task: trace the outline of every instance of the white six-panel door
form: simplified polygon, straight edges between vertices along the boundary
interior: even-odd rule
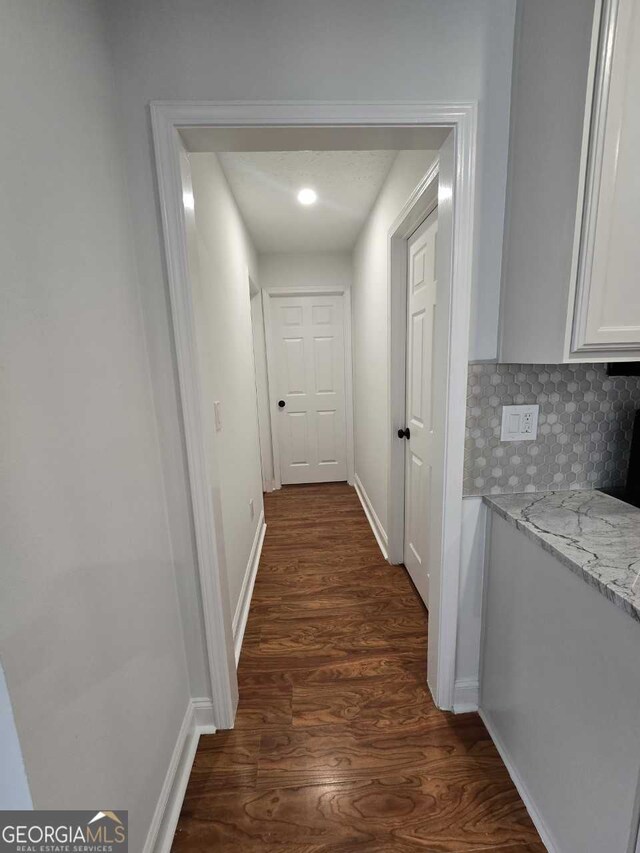
[[[271,393],[275,398],[273,426],[279,450],[281,482],[287,484],[339,481],[347,480],[346,449],[344,306],[343,295],[312,295],[278,296],[271,298],[271,327],[273,362],[270,373]]]
[[[434,210],[412,236],[408,243],[407,342],[406,385],[406,425],[410,432],[405,454],[405,508],[404,563],[425,605],[429,607],[429,559],[432,480],[436,434],[433,408],[435,335],[437,290],[436,263],[437,210]]]

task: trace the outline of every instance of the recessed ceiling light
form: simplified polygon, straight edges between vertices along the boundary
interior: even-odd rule
[[[317,194],[314,189],[308,188],[303,188],[298,191],[297,198],[300,204],[307,206],[313,204],[317,201]]]

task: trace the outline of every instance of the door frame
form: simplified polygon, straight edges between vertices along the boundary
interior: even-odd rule
[[[405,478],[405,442],[397,439],[397,430],[406,426],[406,373],[408,290],[408,247],[411,236],[420,225],[438,205],[439,158],[436,158],[390,227],[388,234],[389,281],[388,294],[388,308],[389,324],[388,328],[389,400],[389,445],[387,545],[389,563],[401,565],[404,560]]]
[[[409,374],[409,349],[410,275],[409,258],[410,246],[415,234],[433,213],[438,210],[438,178],[439,162],[437,157],[417,189],[417,197],[405,214],[404,208],[399,223],[397,218],[389,232],[389,256],[391,260],[388,298],[389,302],[389,365],[398,366],[400,357],[404,358],[404,369],[395,375],[390,371],[389,397],[390,433],[388,484],[388,561],[393,564],[404,564],[410,574],[405,561],[406,535],[407,467],[410,443],[397,437],[397,430],[411,426],[407,408],[407,381]],[[404,313],[404,334],[399,327]],[[440,401],[433,397],[435,405]]]
[[[444,544],[440,595],[431,608],[430,652],[435,661],[430,684],[438,707],[452,709],[455,672],[462,507],[462,481],[470,306],[472,286],[477,145],[477,102],[438,101],[430,102],[303,102],[157,101],[150,104],[156,170],[178,376],[188,464],[208,663],[211,677],[214,720],[218,728],[232,728],[237,700],[237,681],[229,606],[221,598],[225,583],[219,551],[224,535],[213,515],[212,488],[206,475],[200,377],[198,371],[194,316],[186,240],[184,202],[180,169],[181,129],[189,127],[377,127],[448,127],[454,132],[454,173],[451,191],[455,196],[453,215],[452,297],[447,406],[458,418],[448,418],[445,449],[449,474],[443,528]]]
[[[267,369],[270,390],[277,387],[275,372],[275,354],[272,321],[272,300],[281,297],[321,295],[326,296],[343,296],[345,396],[346,452],[347,480],[351,486],[354,482],[353,396],[353,373],[351,327],[351,301],[349,288],[341,286],[310,286],[308,287],[276,287],[263,289],[264,299],[263,303],[265,330]],[[282,488],[279,446],[276,427],[278,414],[276,394],[270,392],[271,437],[274,466],[274,489]]]
[[[462,495],[471,294],[473,218],[461,222],[459,161],[456,140],[449,137],[444,142],[437,157],[409,198],[389,229],[389,292],[389,458],[388,499],[389,503],[388,534],[389,563],[402,563],[404,548],[405,454],[404,442],[396,439],[397,429],[405,426],[406,410],[407,271],[407,253],[409,237],[437,205],[438,209],[438,235],[446,228],[450,232],[449,277],[449,325],[448,330],[445,398],[440,401],[445,411],[444,457],[441,461],[443,476],[441,495],[442,517],[439,561],[432,567],[429,592],[429,636],[427,660],[427,679],[438,707],[453,710],[454,701],[462,527]],[[466,288],[460,284],[460,269],[466,272]]]
[[[437,459],[443,473],[437,517],[440,522],[440,549],[432,563],[430,574],[427,679],[438,707],[450,709],[454,708],[455,668],[461,550],[464,447],[465,433],[469,306],[456,284],[456,253],[460,249],[456,227],[457,208],[456,197],[455,153],[448,138],[444,143],[437,158],[409,198],[388,232],[389,280],[389,324],[388,331],[389,365],[389,398],[388,547],[390,563],[402,563],[404,558],[405,467],[406,443],[396,438],[397,430],[406,425],[406,372],[408,281],[408,245],[412,234],[434,209],[438,209],[438,235],[449,232],[450,244],[448,255],[448,305],[449,321],[446,333],[446,374],[443,395],[436,403],[444,407],[443,455]],[[463,332],[462,313],[466,313],[466,332]]]
[[[261,396],[259,387],[257,355],[263,355],[265,369],[267,368],[266,345],[266,335],[264,323],[264,311],[262,291],[255,283],[247,269],[247,276],[249,284],[252,334],[252,347],[256,393],[257,415],[261,466],[262,488],[264,494],[273,491],[272,429],[271,424],[270,406],[264,411],[261,405]],[[264,346],[262,354],[256,354],[256,330],[254,322],[254,304],[259,305],[260,321]],[[270,400],[268,373],[266,379],[266,392],[267,400]],[[270,458],[266,461],[267,452]]]

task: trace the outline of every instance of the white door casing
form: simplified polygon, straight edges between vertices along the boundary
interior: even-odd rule
[[[342,294],[311,294],[275,295],[271,290],[270,325],[271,353],[269,366],[274,435],[278,447],[280,479],[282,484],[291,484],[340,481],[347,479],[347,453],[345,403],[345,371],[344,299]]]
[[[459,547],[461,522],[452,519],[452,511],[461,495],[462,459],[450,452],[453,444],[463,445],[466,394],[451,396],[451,386],[466,387],[467,362],[462,358],[467,342],[457,335],[455,317],[457,296],[453,272],[456,256],[454,191],[455,183],[455,158],[454,137],[451,133],[442,146],[437,160],[412,194],[389,231],[390,273],[389,303],[390,405],[391,422],[390,439],[388,546],[390,562],[405,563],[405,475],[407,440],[398,438],[398,429],[407,427],[407,348],[409,257],[408,245],[422,223],[437,206],[436,296],[437,310],[434,326],[434,369],[431,374],[431,416],[434,422],[434,440],[432,444],[430,495],[421,523],[428,526],[427,556],[429,568],[428,588],[429,616],[427,655],[427,679],[437,704],[445,709],[453,707],[454,683],[444,636],[453,644],[451,610],[443,603],[451,591],[447,586],[448,577],[443,570]],[[445,689],[441,680],[445,672],[451,680]]]
[[[215,723],[222,729],[232,724],[238,694],[230,610],[220,589],[224,584],[223,529],[211,512],[211,494],[218,484],[207,482],[203,461],[205,440],[195,341],[195,327],[185,230],[185,193],[180,174],[181,129],[197,127],[222,128],[321,127],[354,127],[417,128],[429,126],[450,127],[452,131],[440,152],[440,233],[446,220],[452,246],[447,274],[438,277],[451,283],[450,323],[447,329],[447,353],[442,375],[445,392],[442,403],[446,434],[442,489],[442,517],[439,522],[442,545],[441,561],[432,577],[428,659],[429,681],[438,707],[453,708],[457,638],[464,429],[470,313],[473,271],[477,142],[477,102],[269,102],[155,101],[150,107],[173,326],[198,554],[197,566],[200,582]],[[404,408],[404,340],[406,324],[406,276],[400,276],[406,254],[398,251],[408,232],[404,230],[429,185],[428,179],[411,197],[390,232],[389,340],[390,366],[390,426],[399,428]],[[403,469],[394,464],[401,447],[390,431],[389,493],[390,497],[389,550],[402,557]],[[349,479],[353,478],[352,440],[350,436]]]
[[[263,492],[269,492],[273,490],[273,462],[269,394],[267,370],[266,345],[263,314],[263,307],[262,290],[251,296],[251,314],[253,345],[258,414]]]
[[[408,241],[407,342],[406,375],[406,424],[411,436],[406,440],[405,461],[405,496],[404,563],[425,605],[429,607],[430,543],[431,506],[434,502],[431,495],[433,462],[438,438],[433,410],[434,394],[435,335],[437,302],[436,245],[438,221],[436,207]]]

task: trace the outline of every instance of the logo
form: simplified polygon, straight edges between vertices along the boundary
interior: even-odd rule
[[[31,811],[0,811],[0,853],[128,853],[128,811],[47,811],[35,810]]]

